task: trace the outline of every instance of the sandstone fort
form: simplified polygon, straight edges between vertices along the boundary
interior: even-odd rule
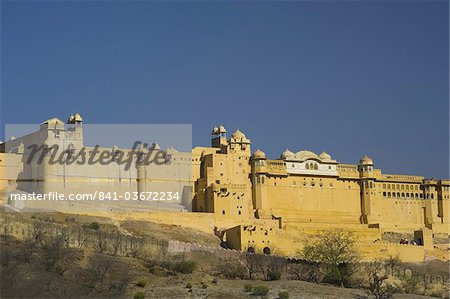
[[[357,239],[357,247],[363,257],[367,260],[397,255],[405,261],[422,261],[428,259],[448,260],[447,244],[439,240],[448,240],[449,224],[450,180],[427,178],[417,175],[387,174],[376,167],[376,162],[369,157],[355,158],[355,164],[343,164],[327,152],[317,153],[305,150],[296,151],[285,149],[277,159],[269,159],[262,150],[252,150],[251,139],[238,129],[231,135],[223,125],[212,128],[210,146],[193,148],[191,152],[183,152],[173,148],[161,149],[158,144],[149,142],[150,146],[133,149],[113,147],[99,149],[110,153],[111,163],[103,164],[75,163],[69,164],[49,163],[50,155],[46,154],[41,163],[27,161],[31,145],[56,145],[70,153],[85,148],[88,152],[94,149],[85,145],[83,138],[83,119],[79,113],[70,116],[67,123],[55,117],[44,121],[36,131],[24,136],[13,138],[0,144],[0,188],[3,204],[16,211],[50,209],[71,213],[127,217],[183,226],[216,235],[226,247],[238,250],[295,257],[301,249],[305,239],[321,230],[337,228],[353,232]],[[11,194],[49,193],[70,194],[79,193],[92,194],[99,191],[113,193],[115,197],[138,196],[138,201],[121,200],[98,203],[77,202],[42,202],[30,201],[18,202],[11,199]],[[165,156],[164,164],[137,163],[138,157],[150,151],[162,151]],[[152,192],[164,193],[169,190],[177,199],[170,201],[160,198],[156,201],[142,200],[141,194]],[[134,161],[131,167],[113,161],[121,153]],[[409,239],[408,244],[399,244],[400,238]]]

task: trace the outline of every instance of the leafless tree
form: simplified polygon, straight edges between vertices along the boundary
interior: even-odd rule
[[[87,238],[86,227],[82,226],[77,226],[75,234],[75,236],[78,248],[83,248],[85,245]]]
[[[388,273],[386,271],[386,266],[383,262],[379,261],[376,261],[366,264],[367,288],[368,293],[377,299],[382,299],[391,298],[396,291],[394,287],[390,285],[387,281],[389,277]]]
[[[88,258],[87,278],[88,276],[88,286],[91,291],[91,295],[95,296],[95,293],[105,296],[108,295],[118,294],[122,293],[133,277],[131,270],[129,267],[122,263],[115,257],[97,254]]]
[[[59,228],[57,233],[61,238],[65,247],[68,248],[70,247],[72,238],[72,233],[70,229],[71,228],[65,227],[64,226]]]
[[[130,249],[129,252],[132,257],[136,258],[142,255],[143,245],[143,240],[140,238],[139,238],[132,236],[129,240]]]
[[[113,233],[111,237],[112,239],[113,255],[116,255],[118,252],[122,244],[122,234],[121,236],[120,232],[117,231]]]
[[[104,253],[107,251],[108,247],[108,242],[107,238],[106,233],[100,230],[96,231],[94,243],[95,250],[99,253]]]
[[[61,235],[56,235],[58,236],[50,237],[46,238],[43,242],[43,255],[42,262],[46,271],[49,271],[53,269],[58,261],[62,256],[63,243],[63,239]]]
[[[108,287],[106,286],[108,273],[112,265],[113,261],[111,257],[102,255],[95,255],[90,257],[88,261],[87,274],[88,278],[87,283],[88,281],[88,286],[92,291],[96,291],[102,294]]]
[[[248,273],[248,278],[253,280],[255,273],[256,275],[259,270],[259,263],[258,259],[259,259],[258,255],[257,255],[253,253],[246,253],[243,258],[239,260],[241,264],[245,267]]]
[[[8,234],[9,236],[11,232],[10,229],[10,217],[7,212],[4,212],[4,210],[1,214],[2,218],[3,218],[1,222],[1,230],[2,236],[5,241],[8,239]]]
[[[168,250],[168,246],[163,245],[159,245],[158,248],[157,256],[158,260],[163,262],[168,260],[169,254]]]
[[[37,220],[32,223],[32,238],[34,241],[35,242],[39,244],[43,242],[44,238],[45,238],[46,232],[45,224],[41,221]]]
[[[301,261],[299,262],[294,262],[290,263],[289,267],[289,271],[293,277],[294,279],[299,280],[317,283],[320,283],[322,279],[322,276],[320,272],[320,263],[312,261]]]

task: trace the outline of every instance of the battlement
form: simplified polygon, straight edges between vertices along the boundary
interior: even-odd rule
[[[403,182],[401,181],[410,182],[422,182],[424,178],[425,177],[420,176],[406,175],[397,175],[387,174],[383,174],[381,178],[382,180],[391,181],[396,181]]]

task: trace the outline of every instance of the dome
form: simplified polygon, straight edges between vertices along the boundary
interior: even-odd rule
[[[219,133],[219,129],[217,126],[213,128],[212,133],[213,134],[218,134]]]
[[[218,128],[219,132],[218,130],[218,133],[226,133],[227,131],[223,125],[220,125]]]
[[[238,140],[242,139],[246,139],[245,133],[244,135],[239,129],[237,130],[230,136],[234,139]]]
[[[265,153],[262,151],[258,149],[258,150],[255,151],[253,155],[253,158],[256,159],[265,159],[266,157]]]
[[[302,151],[300,151],[295,154],[296,158],[302,161],[309,159],[319,159],[319,157],[314,153],[310,151],[304,150]]]
[[[323,152],[319,155],[319,157],[320,159],[325,160],[332,160],[332,159],[331,155],[327,154],[329,153]]]
[[[289,150],[287,149],[281,154],[280,158],[284,160],[285,159],[290,159],[295,158],[295,154]]]
[[[70,114],[68,121],[69,124],[74,122],[75,117],[74,116],[73,114]]]
[[[77,112],[74,116],[74,120],[78,122],[82,122],[83,120],[80,114]]]
[[[366,155],[360,159],[360,164],[363,165],[373,165],[373,160],[369,157]]]

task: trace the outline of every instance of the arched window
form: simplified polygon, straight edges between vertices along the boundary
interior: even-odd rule
[[[271,253],[271,251],[269,247],[264,247],[263,249],[263,253],[266,255],[270,255]]]
[[[247,249],[247,253],[252,254],[256,253],[255,252],[255,251],[254,247],[248,247]]]
[[[314,170],[318,170],[318,165],[316,164],[314,164]]]
[[[305,166],[305,167],[308,171],[309,167],[309,163],[308,162]]]

